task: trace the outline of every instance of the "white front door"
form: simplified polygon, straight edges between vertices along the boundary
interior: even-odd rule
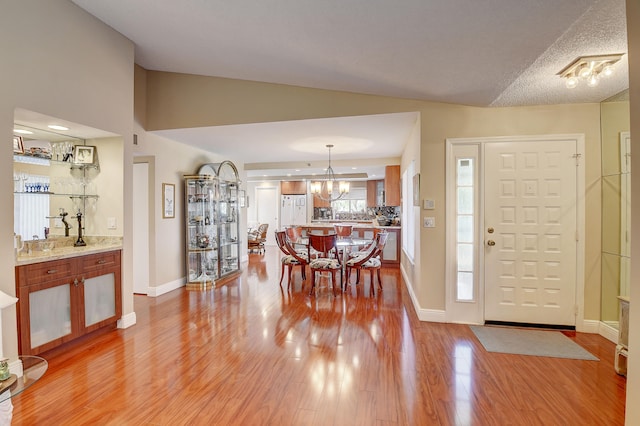
[[[495,321],[572,326],[576,324],[577,251],[577,143],[571,140],[495,142],[484,144],[484,226],[480,243],[484,245],[485,321]]]

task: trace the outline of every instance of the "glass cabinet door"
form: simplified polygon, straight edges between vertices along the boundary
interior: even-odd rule
[[[201,176],[185,177],[186,235],[186,252],[187,284],[193,284],[207,288],[213,285],[213,281],[218,278],[217,257],[217,251],[218,235],[216,223],[216,179],[212,176]]]
[[[71,285],[68,284],[54,286],[37,291],[30,292],[28,296],[29,298],[30,332],[31,350],[52,341],[72,334],[71,311]]]

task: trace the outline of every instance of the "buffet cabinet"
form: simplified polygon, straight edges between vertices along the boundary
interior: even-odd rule
[[[231,163],[227,161],[219,164],[208,164],[200,168],[197,175],[184,176],[185,186],[186,254],[187,290],[205,290],[222,284],[240,272],[239,203],[239,182],[236,167]]]
[[[16,267],[16,293],[19,299],[17,308],[20,354],[36,355],[53,349],[102,328],[115,326],[121,315],[121,250],[114,250],[105,252],[36,263]]]

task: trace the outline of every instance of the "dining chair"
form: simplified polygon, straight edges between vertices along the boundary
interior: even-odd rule
[[[352,270],[356,269],[356,287],[360,281],[360,270],[368,270],[370,273],[370,286],[372,294],[375,295],[374,271],[377,272],[378,284],[382,291],[381,276],[380,270],[381,268],[381,262],[380,255],[382,252],[387,241],[388,233],[384,232],[379,232],[376,236],[374,243],[370,246],[368,251],[364,252],[360,256],[349,259],[346,263],[346,278],[344,287],[344,291],[350,283],[350,278]]]
[[[364,240],[370,240],[370,242],[363,246],[358,246],[356,250],[352,249],[348,254],[349,258],[353,258],[368,254],[371,249],[376,246],[377,242],[377,237],[378,233],[385,232],[385,230],[378,228],[374,228],[365,232]]]
[[[259,225],[257,229],[253,230],[248,233],[248,247],[249,253],[256,249],[260,253],[264,254],[265,250],[265,243],[267,238],[267,234],[269,223],[265,223]]]
[[[353,230],[353,225],[347,224],[334,224],[334,230],[339,240],[351,237]],[[339,256],[341,258],[343,258],[343,250],[349,251],[348,247],[338,248]]]
[[[300,266],[301,270],[301,276],[303,280],[306,280],[306,266],[308,263],[308,255],[295,250],[288,241],[285,231],[276,231],[275,234],[277,244],[284,255],[281,259],[281,276],[279,284],[281,285],[284,274],[285,265],[288,267],[288,283],[287,287],[290,291],[292,273],[294,266]]]
[[[340,289],[342,289],[342,265],[339,258],[336,244],[337,238],[336,234],[319,235],[315,234],[308,235],[310,249],[314,249],[318,253],[318,257],[310,260],[309,264],[311,272],[312,285],[310,294],[314,294],[316,273],[329,272],[332,280],[333,295],[336,296],[336,275],[340,273]]]
[[[334,224],[334,228],[335,232],[338,237],[338,238],[345,237],[349,237],[352,235],[353,229],[353,225],[347,224]]]

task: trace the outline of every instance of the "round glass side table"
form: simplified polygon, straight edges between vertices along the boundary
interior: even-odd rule
[[[20,378],[13,374],[6,380],[0,382],[0,426],[11,425],[13,406],[11,402],[11,398],[23,392],[41,378],[47,370],[48,364],[45,359],[37,356],[26,355],[17,357],[22,362],[23,374]]]

